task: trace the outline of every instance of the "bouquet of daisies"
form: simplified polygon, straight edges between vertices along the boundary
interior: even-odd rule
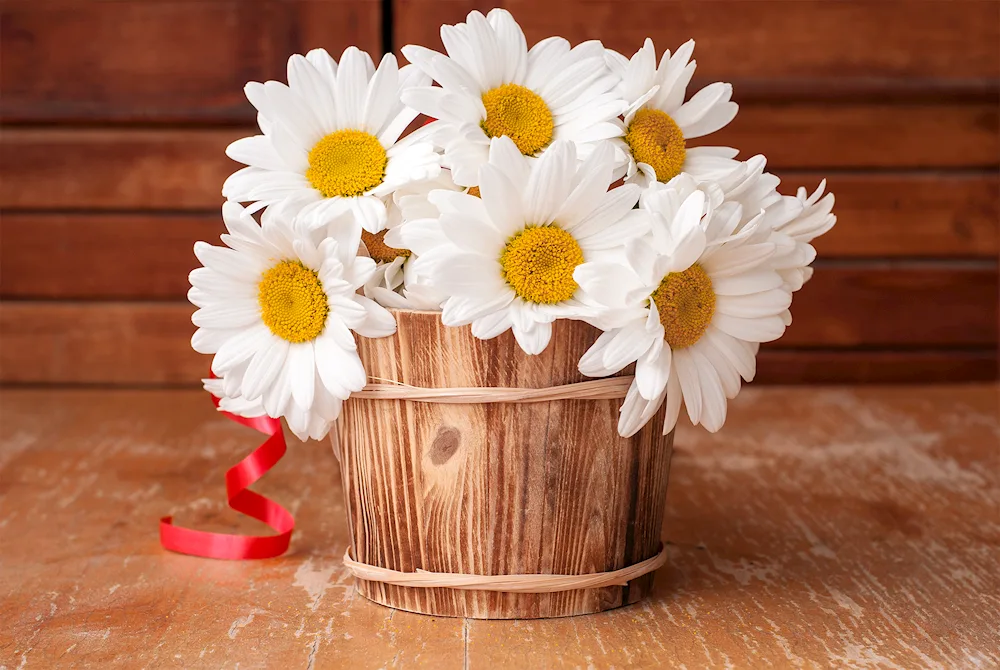
[[[208,386],[224,410],[245,416],[283,417],[298,437],[324,438],[346,399],[369,382],[354,338],[392,336],[396,325],[390,309],[439,310],[445,326],[471,325],[473,336],[489,340],[510,330],[526,356],[545,350],[555,319],[582,319],[603,331],[578,364],[583,375],[602,378],[635,364],[635,377],[620,410],[619,434],[632,436],[666,403],[665,433],[673,429],[683,403],[691,421],[715,432],[725,421],[727,404],[753,376],[759,344],[778,339],[789,324],[792,296],[811,276],[812,240],[834,226],[833,199],[821,183],[813,194],[781,195],[762,155],[741,162],[734,148],[690,144],[730,123],[738,113],[730,84],[713,83],[685,99],[695,66],[692,41],[659,57],[650,39],[629,59],[593,40],[574,46],[554,36],[528,48],[522,30],[507,11],[495,9],[440,28],[446,55],[414,44],[401,50],[411,64],[400,67],[390,53],[376,67],[369,55],[351,46],[336,61],[322,48],[288,59],[287,82],[249,83],[245,89],[262,134],[238,140],[228,147],[227,156],[245,165],[223,185],[224,246],[195,245],[202,266],[190,274],[195,351],[214,355]]]

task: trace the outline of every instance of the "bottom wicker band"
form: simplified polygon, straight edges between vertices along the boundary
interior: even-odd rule
[[[661,543],[658,553],[651,558],[615,571],[577,575],[535,574],[494,575],[481,575],[431,572],[420,570],[413,572],[402,572],[361,563],[350,557],[350,548],[345,553],[343,560],[345,566],[356,578],[406,587],[430,588],[527,593],[547,593],[612,586],[624,586],[630,581],[655,570],[666,562],[666,547]]]

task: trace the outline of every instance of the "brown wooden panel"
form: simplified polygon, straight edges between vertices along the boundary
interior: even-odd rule
[[[755,383],[772,384],[826,383],[840,384],[895,383],[918,384],[948,382],[990,381],[998,379],[998,358],[996,349],[900,351],[870,350],[783,350],[766,345],[759,354]]]
[[[903,96],[912,99],[937,99],[947,93],[995,99],[1000,68],[996,47],[1000,39],[1000,10],[992,0],[871,0],[795,0],[725,0],[702,2],[675,0],[587,0],[509,0],[486,3],[473,0],[394,0],[396,47],[412,42],[440,49],[439,24],[461,22],[470,10],[502,6],[512,11],[524,30],[529,44],[551,35],[562,35],[574,42],[600,38],[606,45],[631,56],[649,35],[660,49],[674,49],[691,37],[697,40],[696,56],[699,66],[696,83],[721,80],[734,82],[738,101],[778,96],[824,98],[872,96]]]
[[[907,173],[903,174],[835,173],[828,177],[828,189],[836,195],[835,212],[838,218],[837,226],[815,244],[821,258],[840,257],[953,257],[964,256],[996,258],[1000,249],[1000,179],[995,172],[982,173]],[[783,173],[782,191],[791,195],[799,185],[812,191],[823,177],[821,173]]]
[[[18,212],[0,213],[0,296],[10,298],[101,299],[178,299],[187,291],[187,274],[197,263],[190,249],[197,239],[216,243],[224,229],[220,214],[210,211],[178,214],[140,213],[63,214]],[[991,176],[836,174],[829,181],[837,197],[838,227],[817,242],[821,260],[833,257],[918,257],[951,256],[996,258],[998,251],[997,179]],[[783,173],[786,192],[800,184],[812,189],[821,177],[816,173]]]
[[[5,208],[210,209],[220,205],[223,179],[240,167],[223,154],[228,143],[253,131],[247,128],[192,130],[110,129],[12,129],[6,130],[0,148],[0,206]],[[1000,155],[997,128],[997,107],[989,105],[942,104],[938,105],[746,105],[732,126],[711,137],[713,141],[741,148],[743,157],[762,152],[768,156],[772,169],[842,167],[934,167],[995,166]]]
[[[976,348],[977,361],[996,359],[996,280],[993,274],[993,305],[969,304],[957,310],[938,303],[903,302],[908,288],[896,291],[896,297],[881,297],[833,308],[821,289],[825,281],[819,279],[799,295],[793,308],[798,320],[779,347],[810,346],[824,351],[780,352],[778,344],[765,348],[761,364],[764,378],[774,381],[912,381],[915,371],[909,367],[926,360],[927,378],[962,379],[974,369],[967,352],[951,356],[953,347]],[[0,381],[27,383],[87,383],[155,385],[165,383],[188,383],[205,374],[209,360],[190,350],[189,339],[194,330],[189,318],[194,308],[184,303],[65,303],[5,302],[0,310]],[[865,344],[889,348],[905,344],[915,350],[911,352],[830,351],[861,337],[869,338]],[[936,324],[932,318],[917,322],[924,310],[940,319],[955,318],[947,329]],[[863,286],[873,284],[877,275],[862,275],[854,282]],[[929,357],[919,351],[939,344],[943,350]],[[882,313],[861,309],[872,302],[883,305]],[[961,281],[942,282],[961,289]]]
[[[723,130],[691,143],[737,147],[744,158],[760,153],[767,155],[771,168],[828,168],[895,167],[922,168],[945,167],[994,167],[1000,162],[1000,117],[996,103],[970,104],[947,103],[943,104],[743,104],[735,120]]]
[[[7,382],[135,384],[192,383],[207,375],[210,359],[191,351],[189,341],[195,329],[189,320],[194,308],[186,304],[116,303],[106,304],[5,302],[0,309],[0,379]]]
[[[228,143],[253,132],[247,129],[232,128],[211,130],[7,129],[0,145],[0,207],[56,209],[60,208],[154,210],[209,209],[222,206],[221,190],[224,180],[241,166],[224,155]]]
[[[218,243],[218,236],[225,231],[220,214],[29,214],[15,213],[0,216],[0,294],[4,297],[74,299],[182,299],[188,288],[187,273],[199,265],[191,249],[196,240]]]
[[[4,120],[49,121],[130,120],[149,121],[251,121],[254,113],[241,92],[245,81],[284,78],[286,58],[291,54],[322,46],[338,54],[351,43],[376,55],[381,53],[380,22],[381,9],[379,0],[202,0],[197,2],[169,0],[134,0],[111,2],[73,2],[58,0],[13,0],[5,3],[0,16],[2,65],[0,83],[4,93],[0,109]]]
[[[810,282],[795,295],[792,306],[793,322],[780,342],[783,347],[812,347],[816,346],[849,347],[859,346],[882,347],[971,346],[996,347],[998,336],[998,306],[1000,299],[997,264],[987,261],[974,263],[891,262],[821,265]]]

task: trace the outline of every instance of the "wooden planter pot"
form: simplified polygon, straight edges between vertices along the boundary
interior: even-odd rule
[[[536,403],[445,404],[398,400],[352,398],[346,403],[333,442],[340,461],[352,539],[351,555],[359,562],[403,572],[425,571],[485,575],[534,574],[585,574],[618,570],[658,554],[673,435],[661,436],[662,410],[634,438],[619,438],[616,428],[621,400],[556,400]],[[443,327],[438,313],[394,310],[399,332],[393,337],[359,340],[359,353],[369,376],[421,387],[508,387],[541,388],[586,381],[576,368],[579,359],[599,333],[585,322],[556,321],[550,346],[540,355],[527,357],[519,348],[510,332],[487,342],[474,338],[469,329]],[[521,593],[400,586],[358,579],[358,591],[370,600],[395,608],[432,615],[483,618],[541,618],[593,613],[636,602],[651,591],[652,572],[620,586],[545,593]]]

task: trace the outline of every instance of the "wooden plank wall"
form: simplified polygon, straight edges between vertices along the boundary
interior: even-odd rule
[[[972,380],[997,378],[1000,120],[1000,3],[993,0],[514,0],[502,2],[522,24],[530,43],[555,33],[576,42],[594,37],[629,55],[649,34],[659,49],[698,39],[696,86],[716,80],[732,81],[742,113],[714,139],[740,148],[745,156],[763,152],[787,186],[814,186],[824,174],[837,195],[838,227],[817,245],[821,255],[815,278],[795,299],[795,322],[784,339],[761,353],[760,380],[776,382]],[[221,182],[238,167],[222,154],[228,142],[252,132],[253,115],[241,92],[244,81],[283,77],[286,56],[322,45],[335,54],[351,43],[374,53],[414,42],[440,49],[437,27],[497,4],[452,0],[7,0],[0,11],[0,211],[0,382],[19,384],[156,386],[192,384],[207,368],[207,360],[189,350],[191,308],[184,301],[193,241],[218,237]]]

